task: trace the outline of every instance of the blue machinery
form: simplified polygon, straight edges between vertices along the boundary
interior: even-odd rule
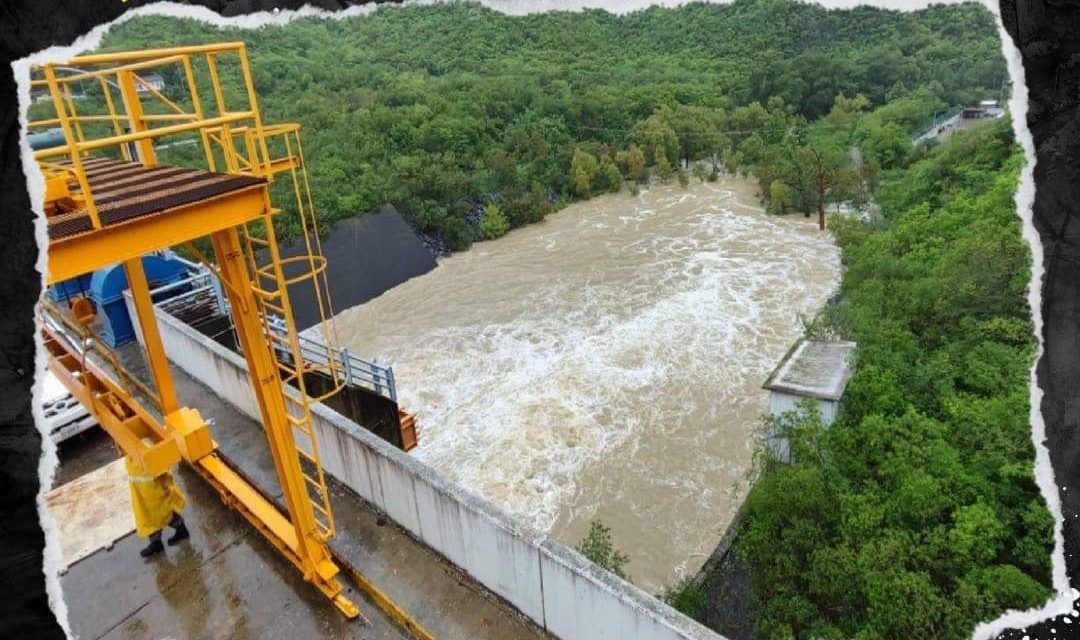
[[[112,265],[101,270],[52,285],[48,294],[53,301],[61,302],[86,294],[99,310],[103,325],[98,336],[114,348],[136,339],[124,294],[128,287],[126,275],[121,265]],[[170,252],[165,252],[160,255],[148,255],[141,258],[150,288],[151,297],[157,307],[165,306],[174,307],[209,293],[213,300],[214,313],[229,316],[228,303],[218,280],[206,267],[183,259]],[[366,388],[397,403],[396,386],[392,367],[357,357],[344,348],[331,348],[329,352],[349,385]],[[326,347],[317,340],[299,335],[300,346],[304,357],[321,365],[327,364]],[[284,333],[285,328],[278,318],[272,317],[269,321],[270,326]],[[278,351],[279,359],[288,360],[290,354]]]
[[[87,295],[100,312],[102,327],[99,335],[108,345],[115,348],[135,339],[134,329],[122,294],[128,287],[127,276],[121,264],[115,264],[70,280],[59,282],[50,289],[49,295],[54,302],[65,302],[74,297]],[[174,284],[188,277],[191,264],[180,259],[170,252],[165,252],[159,255],[153,254],[142,256],[142,264],[151,289]]]

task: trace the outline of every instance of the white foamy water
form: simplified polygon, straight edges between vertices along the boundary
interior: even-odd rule
[[[801,331],[798,314],[811,315],[832,293],[839,274],[838,250],[810,219],[766,216],[755,203],[753,187],[746,181],[731,180],[712,184],[654,187],[638,196],[608,195],[569,207],[544,221],[441,261],[439,268],[337,317],[339,339],[354,352],[393,364],[403,406],[419,413],[420,445],[412,454],[514,514],[574,545],[592,517],[612,526],[618,547],[632,559],[628,568],[637,585],[655,591],[682,572],[696,570],[711,551],[741,500],[753,444],[750,436],[768,405],[761,383]]]

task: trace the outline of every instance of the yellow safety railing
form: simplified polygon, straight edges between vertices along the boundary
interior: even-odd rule
[[[94,229],[101,228],[92,194],[86,187],[85,157],[91,152],[112,153],[147,166],[157,165],[155,143],[160,139],[194,133],[202,137],[207,168],[214,171],[213,145],[202,132],[212,129],[226,134],[222,137],[231,143],[230,127],[240,127],[251,132],[257,163],[265,163],[267,154],[264,130],[244,42],[77,56],[62,63],[50,63],[32,69],[31,91],[47,90],[51,113],[29,120],[29,130],[60,127],[65,143],[35,151],[34,156],[38,161],[65,162],[71,167],[72,186],[80,191]],[[239,77],[232,94],[226,89],[223,78],[226,69]],[[151,81],[150,71],[173,80],[167,88]],[[269,167],[247,167],[251,173],[269,174]],[[213,95],[212,104],[204,105],[202,95]],[[30,114],[43,110],[35,105]],[[240,172],[230,166],[224,172]]]
[[[299,123],[265,125],[261,116],[244,42],[217,44],[78,56],[64,62],[48,64],[32,69],[31,90],[48,90],[52,112],[28,122],[31,129],[60,127],[65,143],[33,153],[49,180],[67,182],[66,199],[85,209],[94,230],[103,228],[84,162],[90,153],[112,154],[146,166],[157,166],[161,140],[184,135],[202,144],[204,168],[214,172],[255,176],[272,183],[287,177],[294,206],[303,248],[298,255],[282,257],[273,224],[280,210],[267,203],[267,214],[240,227],[252,289],[264,323],[265,337],[279,359],[282,382],[300,392],[296,410],[289,416],[304,474],[323,536],[333,536],[334,527],[309,406],[336,394],[345,384],[343,365],[333,352],[336,338],[326,270],[314,215],[314,205],[301,144]],[[326,354],[311,354],[310,343],[303,346],[293,320],[289,290],[298,286],[311,286]],[[329,388],[312,395],[306,377],[317,372],[330,380]],[[150,74],[168,81],[164,86]]]

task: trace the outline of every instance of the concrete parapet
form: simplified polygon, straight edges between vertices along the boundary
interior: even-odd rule
[[[561,543],[549,538],[540,546],[540,559],[544,596],[545,627],[550,634],[566,639],[615,640],[635,638],[655,640],[713,640],[721,638],[718,634],[595,564]]]
[[[318,404],[311,408],[324,470],[343,483],[419,540],[553,635],[564,640],[644,639],[651,640],[716,640],[722,637],[616,576],[600,568],[561,543],[529,527],[478,496],[444,478],[441,474],[326,406]],[[173,362],[251,418],[260,419],[243,358],[159,309],[159,327],[167,354]]]

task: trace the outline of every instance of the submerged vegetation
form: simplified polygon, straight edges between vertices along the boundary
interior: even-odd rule
[[[624,579],[630,580],[624,568],[629,559],[626,555],[619,552],[615,546],[614,541],[610,527],[597,520],[589,522],[589,529],[575,549],[593,563],[602,568],[607,570]]]
[[[745,504],[737,548],[749,565],[759,608],[758,632],[768,638],[965,638],[978,622],[1042,603],[1049,595],[1053,521],[1034,483],[1028,381],[1035,345],[1026,295],[1030,258],[1012,201],[1023,157],[1006,120],[960,132],[922,158],[883,174],[877,193],[884,220],[870,222],[838,217],[831,225],[844,253],[840,303],[828,308],[816,324],[858,342],[857,365],[836,424],[825,430],[814,415],[797,416],[787,431],[795,457],[792,465],[769,462]]]
[[[687,576],[670,587],[666,588],[659,596],[665,603],[684,614],[691,617],[697,617],[703,614],[708,604],[708,596],[702,585],[695,581],[694,576]]]
[[[846,156],[832,146],[818,154],[812,129],[783,149],[773,146],[790,131],[822,118],[819,129],[830,132],[848,125],[829,117],[841,93],[871,109],[917,94],[910,113],[877,112],[881,130],[849,133],[866,138],[866,150],[883,165],[891,163],[907,139],[900,133],[929,122],[937,109],[983,98],[1000,88],[1006,73],[990,12],[977,5],[939,6],[908,14],[865,7],[841,13],[790,0],[739,0],[729,5],[693,4],[672,9],[658,7],[621,16],[598,10],[507,16],[475,4],[390,7],[345,20],[307,18],[254,30],[220,29],[192,20],[144,16],[114,27],[105,37],[101,48],[111,50],[238,40],[247,41],[263,112],[269,121],[300,120],[319,216],[331,220],[358,215],[389,202],[410,217],[414,226],[454,250],[502,232],[502,223],[481,227],[485,205],[496,202],[510,229],[539,220],[565,203],[653,178],[688,180],[715,177],[718,168],[761,167],[762,185],[777,212],[817,210],[819,185],[829,183],[828,200],[846,199],[854,186],[836,165]],[[169,162],[182,163],[195,147],[174,147]],[[182,83],[182,72],[165,71],[166,92]],[[812,176],[800,169],[807,158],[818,166]],[[232,87],[229,104],[242,103],[239,87]],[[696,170],[686,162],[706,162]]]

